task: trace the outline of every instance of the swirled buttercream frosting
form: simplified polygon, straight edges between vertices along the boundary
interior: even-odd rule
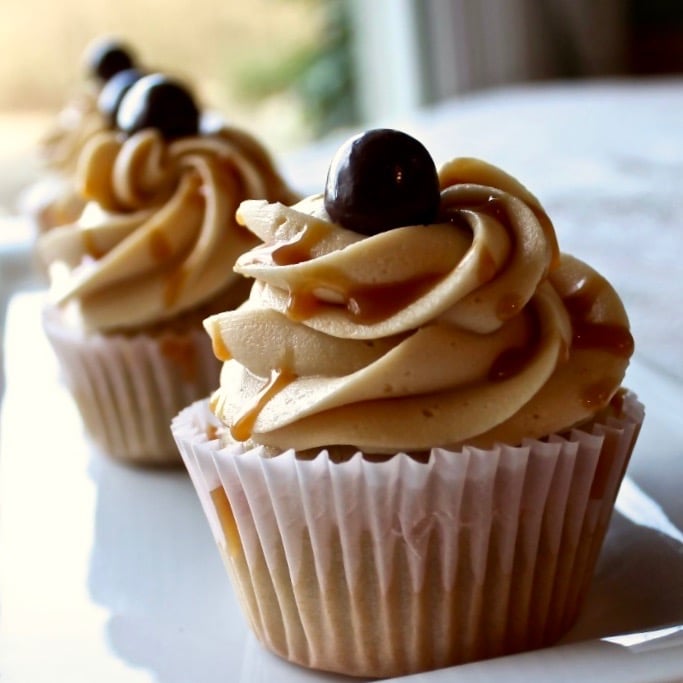
[[[83,148],[90,138],[108,127],[97,106],[97,91],[93,88],[84,90],[66,104],[59,112],[53,124],[40,141],[40,153],[41,159],[48,168],[70,176],[76,172],[79,156]]]
[[[87,204],[78,221],[52,230],[40,239],[38,246],[42,260],[49,266],[52,300],[85,329],[107,331],[153,325],[193,309],[235,287],[241,288],[240,277],[231,269],[236,257],[256,244],[258,239],[235,221],[235,210],[245,198],[261,198],[275,202],[293,202],[295,197],[278,174],[267,152],[254,138],[239,129],[224,126],[213,133],[190,135],[168,141],[153,127],[127,137],[112,129],[99,133],[88,142],[79,161],[77,181]]]
[[[103,35],[96,38],[87,46],[81,58],[85,79],[58,113],[54,122],[41,140],[40,149],[42,159],[49,168],[69,176],[76,172],[78,161],[81,151],[89,139],[94,135],[110,126],[98,103],[103,88],[111,78],[120,72],[135,66],[135,58],[129,46],[113,37]]]
[[[235,271],[254,280],[249,300],[237,310],[216,314],[204,321],[218,358],[224,361],[219,387],[211,397],[211,408],[225,426],[224,439],[299,450],[349,446],[370,453],[422,452],[433,447],[456,448],[466,443],[488,447],[497,441],[513,444],[563,431],[591,418],[616,400],[633,346],[625,309],[611,285],[586,263],[559,251],[553,226],[538,200],[515,179],[487,162],[459,157],[439,170],[440,197],[437,218],[429,225],[403,225],[367,236],[331,221],[322,195],[309,197],[293,205],[246,200],[239,208],[238,219],[262,242],[236,260]]]

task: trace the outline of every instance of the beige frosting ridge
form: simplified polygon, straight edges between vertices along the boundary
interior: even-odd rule
[[[54,122],[40,142],[40,151],[42,159],[46,166],[67,175],[72,175],[76,170],[80,153],[87,141],[96,134],[107,128],[106,123],[99,111],[97,105],[97,89],[93,86],[88,88],[84,88],[59,111]]]
[[[150,325],[195,308],[233,285],[242,289],[241,278],[231,270],[237,256],[255,245],[257,239],[235,221],[235,211],[242,200],[251,197],[291,203],[295,198],[275,169],[268,154],[257,141],[244,132],[226,126],[211,134],[187,136],[167,143],[155,129],[146,129],[128,138],[112,130],[99,133],[88,142],[79,161],[78,184],[87,204],[80,218],[72,224],[58,227],[42,236],[37,246],[42,260],[49,266],[52,299],[86,329],[108,330]]]
[[[538,201],[516,179],[477,159],[457,159],[441,168],[441,205],[438,223],[427,226],[405,226],[367,237],[335,225],[326,214],[322,196],[310,197],[293,206],[250,200],[241,205],[237,216],[263,243],[238,258],[235,271],[255,280],[249,301],[235,311],[212,316],[204,322],[218,357],[224,361],[220,386],[212,398],[212,409],[228,428],[225,439],[246,440],[280,449],[352,446],[368,453],[412,452],[438,447],[456,448],[464,442],[487,447],[497,440],[513,444],[563,430],[590,418],[610,403],[620,386],[633,346],[623,305],[609,283],[585,263],[559,252],[553,227]]]

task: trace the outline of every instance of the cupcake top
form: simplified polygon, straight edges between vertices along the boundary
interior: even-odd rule
[[[267,151],[249,134],[224,124],[205,130],[192,94],[177,80],[158,73],[141,76],[128,87],[115,110],[116,128],[101,131],[87,143],[78,161],[77,183],[87,205],[77,222],[52,229],[39,239],[38,250],[42,261],[49,266],[52,300],[64,309],[66,318],[89,330],[111,331],[147,327],[194,309],[234,285],[242,290],[242,280],[231,268],[237,256],[259,242],[256,237],[235,222],[235,210],[245,198],[263,198],[273,202],[293,202],[296,197],[277,172]]]
[[[484,161],[457,157],[438,171],[421,143],[394,130],[373,130],[349,140],[332,160],[324,193],[291,205],[248,200],[239,207],[238,218],[263,243],[239,257],[234,270],[254,280],[249,301],[235,311],[213,315],[204,322],[218,358],[226,362],[210,405],[226,428],[224,439],[262,444],[279,450],[348,447],[370,453],[420,452],[435,447],[456,448],[465,443],[488,447],[497,441],[515,444],[577,426],[606,408],[618,393],[633,347],[627,317],[619,297],[605,279],[586,264],[559,251],[553,226],[537,199],[514,178]]]
[[[67,175],[75,173],[80,153],[84,146],[90,138],[110,125],[107,115],[99,109],[98,100],[101,92],[112,78],[124,71],[130,70],[137,71],[136,58],[130,47],[120,40],[107,36],[103,36],[90,43],[83,56],[83,65],[85,73],[85,79],[78,91],[64,106],[59,112],[53,124],[41,141],[40,150],[42,159],[47,167]]]

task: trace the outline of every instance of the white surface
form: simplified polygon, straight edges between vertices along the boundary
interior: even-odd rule
[[[25,289],[35,286],[39,280],[35,271],[31,246],[32,240],[32,230],[28,221],[22,218],[3,214],[0,206],[0,399],[4,391],[4,372],[3,349],[2,341],[4,334],[5,315],[8,302],[14,291]]]
[[[540,683],[598,680],[608,683],[659,683],[683,680],[683,646],[680,629],[648,639],[592,640],[603,636],[683,624],[683,365],[683,325],[679,311],[683,297],[681,201],[683,188],[683,82],[504,91],[449,104],[403,126],[424,140],[439,162],[466,153],[481,156],[519,176],[542,200],[555,220],[562,247],[596,265],[622,292],[632,319],[638,350],[627,381],[648,407],[646,421],[623,487],[585,610],[565,646],[456,668],[413,677],[423,683],[493,681]],[[182,683],[346,681],[284,663],[260,647],[246,628],[190,482],[183,472],[133,471],[91,450],[82,434],[80,422],[39,326],[40,294],[23,294],[10,302],[5,351],[7,386],[0,420],[0,682],[7,683],[73,682]],[[287,160],[285,171],[299,186],[319,190],[333,146],[324,145]]]
[[[58,369],[39,327],[40,293],[17,295],[10,303],[6,338],[7,386],[0,427],[0,679],[5,683],[80,682],[199,683],[275,681],[287,683],[344,679],[301,669],[277,659],[255,642],[242,618],[191,484],[184,472],[136,470],[117,464],[89,447],[82,434],[79,418],[65,389],[59,382]],[[629,471],[629,486],[611,526],[588,603],[567,642],[683,623],[683,500],[678,492],[683,476],[682,394],[675,384],[636,364],[631,370],[630,382],[648,406],[648,416]],[[601,671],[599,680],[641,683],[683,679],[683,639],[677,631],[640,648],[595,641],[457,668],[460,681],[485,681],[504,672],[506,681],[573,681],[588,673]],[[444,671],[417,676],[424,683],[448,680]]]

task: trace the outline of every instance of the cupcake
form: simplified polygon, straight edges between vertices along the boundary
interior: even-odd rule
[[[269,650],[300,665],[363,677],[397,676],[552,645],[572,626],[591,579],[619,486],[643,418],[643,407],[622,382],[633,348],[627,316],[617,294],[606,280],[585,263],[559,251],[553,226],[537,199],[510,175],[479,159],[457,158],[438,171],[423,145],[398,130],[371,130],[345,143],[331,162],[324,193],[291,205],[246,200],[237,217],[262,243],[238,258],[234,270],[253,280],[249,300],[237,309],[210,316],[204,323],[222,367],[219,386],[212,395],[185,408],[171,427],[252,630]]]
[[[95,135],[110,126],[107,114],[100,110],[98,100],[110,81],[125,71],[129,74],[140,73],[136,65],[136,59],[130,47],[120,40],[109,37],[101,37],[90,43],[83,56],[84,80],[58,113],[55,120],[40,141],[39,150],[40,161],[44,170],[43,177],[25,191],[20,203],[23,213],[31,217],[37,235],[49,229],[77,220],[84,206],[84,199],[77,190],[75,180],[78,159],[85,144]]]
[[[50,290],[44,313],[44,326],[91,437],[107,453],[132,463],[181,464],[167,425],[182,407],[215,388],[220,367],[201,324],[205,316],[240,305],[248,295],[248,283],[231,269],[238,255],[256,245],[257,238],[235,222],[235,210],[244,198],[259,197],[274,201],[294,201],[294,197],[261,144],[243,131],[224,125],[208,131],[200,130],[200,114],[193,96],[181,82],[161,74],[149,74],[136,81],[125,94],[117,111],[118,129],[102,131],[87,143],[79,159],[77,183],[86,206],[76,222],[52,228],[38,239],[38,253],[49,272]]]

